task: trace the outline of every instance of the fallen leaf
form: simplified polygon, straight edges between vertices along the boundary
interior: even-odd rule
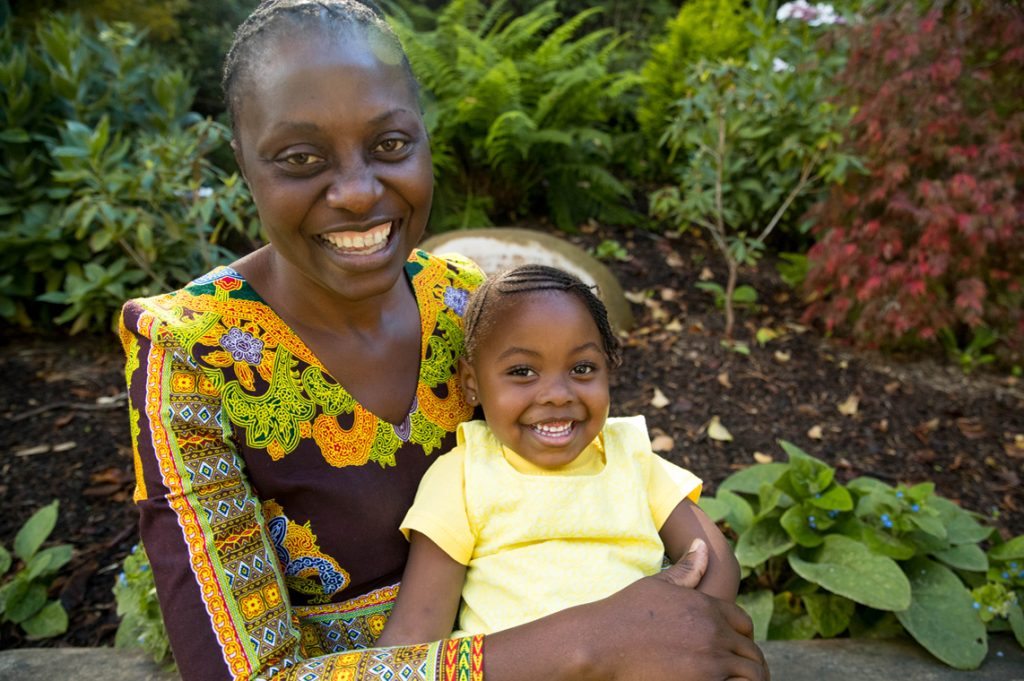
[[[707,434],[711,439],[719,441],[732,441],[733,437],[724,425],[722,425],[718,416],[712,416],[707,426]]]
[[[75,412],[70,411],[54,419],[53,425],[55,429],[61,428],[69,424],[75,417]]]
[[[797,413],[803,416],[812,417],[818,417],[820,414],[819,410],[814,406],[810,404],[804,403],[796,406]]]
[[[624,297],[629,301],[636,304],[642,304],[648,299],[647,291],[643,290],[641,291],[628,291],[624,293]]]
[[[712,271],[709,268],[705,267],[700,271],[699,277],[700,281],[709,281],[713,279],[714,275]]]
[[[674,447],[674,440],[670,436],[662,434],[653,438],[651,444],[653,452],[666,452],[671,451]]]
[[[47,444],[44,444],[15,451],[13,456],[24,457],[31,456],[51,452],[51,446]]]
[[[776,361],[783,364],[789,362],[791,358],[791,353],[789,352],[779,350],[774,352],[773,356]]]
[[[761,327],[756,332],[755,337],[758,344],[762,347],[779,336],[777,332],[772,329],[765,327]]]
[[[819,440],[823,439],[823,433],[821,425],[815,425],[807,431],[807,435],[810,439]]]
[[[78,444],[74,441],[67,441],[54,445],[51,450],[56,453],[67,451],[74,449]]]
[[[987,432],[983,424],[976,418],[961,417],[956,420],[956,424],[961,433],[968,439],[979,439],[986,436]]]
[[[670,404],[670,401],[659,388],[654,388],[654,396],[651,401],[650,404],[656,408],[660,409],[665,407]]]
[[[679,333],[683,331],[683,327],[681,322],[677,318],[673,318],[665,327],[666,331],[674,333]]]
[[[889,430],[889,423],[888,419],[883,418],[877,423],[876,428],[881,432],[886,434]]]
[[[674,251],[670,253],[665,257],[665,261],[668,266],[675,269],[682,269],[685,263],[682,257]]]
[[[886,384],[883,389],[887,394],[891,395],[895,393],[900,388],[901,384],[899,381],[893,381]]]
[[[759,452],[754,452],[753,457],[757,463],[762,464],[769,463],[773,462],[773,457],[758,451]]]
[[[95,472],[90,475],[90,481],[94,484],[117,484],[122,485],[133,481],[134,477],[132,473],[125,469],[111,466]]]
[[[859,398],[855,393],[848,396],[846,400],[838,404],[837,408],[840,413],[846,416],[853,416],[857,414],[859,405]]]
[[[660,290],[659,295],[663,301],[672,301],[678,297],[678,292],[674,289],[666,287]]]
[[[723,387],[731,390],[732,386],[728,372],[722,372],[717,375],[717,380],[719,384]]]
[[[912,431],[915,436],[924,444],[928,444],[930,434],[938,428],[940,422],[938,418],[934,418],[918,424]]]

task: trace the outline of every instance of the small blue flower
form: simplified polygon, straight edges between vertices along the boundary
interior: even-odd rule
[[[1017,577],[1023,579],[1024,579],[1024,570],[1022,570],[1018,573]]]
[[[143,564],[140,566],[140,570],[143,572],[148,571],[150,568],[151,567],[147,564]]]
[[[808,516],[808,522],[809,526],[813,529],[817,529],[815,516],[811,515],[812,516]]]
[[[126,575],[123,571],[119,573],[118,578],[118,582],[123,585],[126,584],[127,578],[126,580]]]
[[[1018,565],[1016,562],[1017,561],[1012,561],[1009,563],[1009,567],[1014,570],[1017,569]]]
[[[990,612],[990,613],[995,611],[994,607],[990,605],[991,606],[987,606],[987,611]]]
[[[821,494],[820,492],[815,494],[815,498],[819,499],[821,498]]]
[[[979,602],[975,601],[974,601],[972,605],[973,609],[978,610],[980,610],[981,606]]]
[[[892,520],[888,514],[882,514],[880,519],[884,527],[888,528],[892,528],[893,524]]]
[[[1010,576],[1009,572],[1005,571],[1001,572],[1001,577],[1005,580],[1009,580]]]
[[[996,651],[996,656],[1002,658],[1004,655],[1003,651],[999,650],[1000,651]]]
[[[834,519],[839,516],[839,512],[836,510],[829,510],[827,514],[829,518]]]
[[[901,499],[904,497],[904,493],[902,490],[898,490],[896,493],[896,497]]]
[[[916,512],[920,511],[920,505],[916,503],[911,506],[911,508],[912,512]]]

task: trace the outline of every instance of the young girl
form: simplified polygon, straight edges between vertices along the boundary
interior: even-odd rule
[[[697,589],[727,601],[736,598],[739,567],[721,532],[696,505],[702,481],[652,453],[643,417],[609,418],[609,371],[620,362],[620,346],[609,325],[604,305],[585,284],[570,274],[547,266],[527,265],[488,279],[473,295],[465,316],[466,356],[460,363],[460,380],[470,403],[482,407],[486,420],[461,424],[456,447],[431,465],[400,528],[411,540],[411,552],[395,608],[379,643],[390,645],[436,640],[450,635],[457,615],[461,633],[476,634],[504,630],[571,606],[599,600],[660,569],[665,555],[678,561],[696,538],[707,543],[710,564]]]

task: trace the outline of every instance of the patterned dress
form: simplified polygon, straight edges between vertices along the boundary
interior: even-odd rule
[[[432,457],[453,446],[456,426],[472,415],[453,375],[462,346],[462,315],[470,291],[480,283],[482,273],[468,261],[415,251],[404,269],[417,299],[422,327],[422,352],[416,396],[405,420],[397,425],[380,419],[357,403],[237,272],[221,267],[174,293],[129,301],[123,308],[120,332],[126,358],[141,534],[151,561],[174,654],[184,679],[435,680],[482,678],[482,638],[475,637],[400,648],[371,649],[392,607],[408,548],[398,526]]]

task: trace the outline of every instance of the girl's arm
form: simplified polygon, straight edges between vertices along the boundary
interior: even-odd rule
[[[660,530],[660,535],[666,548],[666,553],[673,562],[677,561],[685,554],[693,540],[699,538],[705,541],[708,547],[709,559],[707,570],[699,584],[697,590],[724,600],[734,601],[737,595],[740,578],[740,568],[732,549],[721,531],[696,504],[686,497],[676,506]]]
[[[428,537],[413,529],[410,538],[410,553],[394,609],[377,644],[381,646],[409,645],[440,640],[449,636],[452,632],[459,607],[461,593],[465,579],[466,567],[452,558]]]

